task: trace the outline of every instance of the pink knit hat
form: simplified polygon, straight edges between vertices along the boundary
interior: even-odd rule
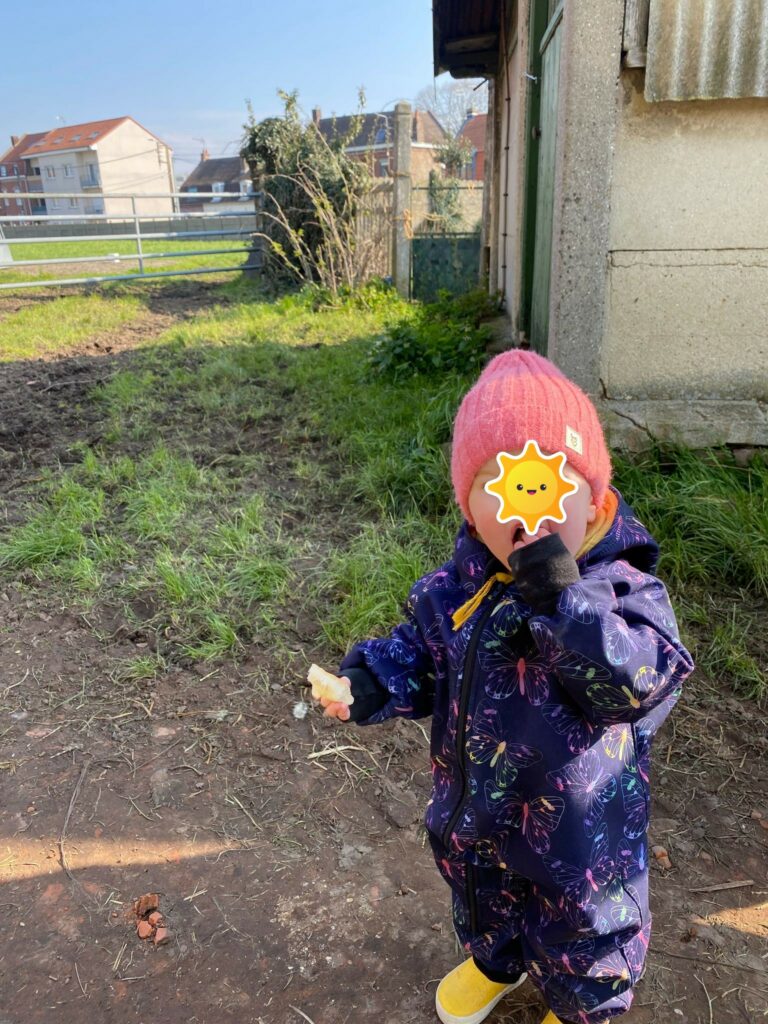
[[[471,486],[479,468],[501,450],[514,454],[522,450],[527,440],[536,440],[544,453],[564,452],[568,462],[589,482],[595,504],[601,506],[611,477],[611,461],[596,409],[587,395],[546,358],[527,350],[514,349],[501,353],[489,363],[462,402],[454,423],[452,453],[452,480],[457,501],[468,521],[472,523],[468,503]]]

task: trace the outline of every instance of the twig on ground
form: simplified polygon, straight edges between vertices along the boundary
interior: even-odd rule
[[[87,761],[83,767],[73,792],[61,831],[59,836],[58,843],[60,862],[62,868],[72,882],[79,885],[69,869],[67,862],[65,849],[66,835],[69,821],[76,801],[83,781],[88,770],[89,765]]]
[[[242,811],[257,830],[262,832],[262,828],[258,824],[250,813],[241,802],[234,794],[230,794],[226,799],[227,802],[234,802]]]
[[[183,741],[184,737],[179,737],[156,754],[147,760],[136,766],[135,771],[144,767],[163,755],[174,746]]]
[[[85,988],[84,988],[79,975],[78,964],[75,961],[74,966],[78,984],[84,997],[88,998]]]
[[[290,1008],[300,1015],[306,1021],[310,1024],[315,1024],[315,1022],[301,1010],[289,1003]]]
[[[704,983],[701,978],[694,974],[694,977],[699,983],[702,987],[708,1001],[709,1017],[709,1024],[713,1024],[713,1014],[712,1007],[713,1001],[709,995],[708,991]]]
[[[662,950],[651,950],[652,953],[657,953],[659,956],[670,957],[691,962],[698,962],[715,967],[722,967],[737,971],[741,971],[745,970],[762,975],[765,972],[752,967],[746,964],[740,964],[725,960],[713,960],[698,956],[688,956],[666,949]]]
[[[734,881],[690,889],[687,891],[694,893],[706,893],[755,885],[754,880],[749,879],[741,881]]]

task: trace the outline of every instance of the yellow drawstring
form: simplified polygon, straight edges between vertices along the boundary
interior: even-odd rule
[[[463,624],[474,612],[479,606],[495,582],[499,581],[507,583],[513,581],[513,576],[509,573],[498,572],[488,579],[478,592],[453,613],[452,618],[454,631],[458,630]]]
[[[598,544],[608,532],[614,520],[618,507],[618,501],[614,493],[608,489],[603,505],[598,511],[595,521],[589,526],[584,541],[575,557],[578,559]],[[488,579],[478,592],[452,614],[453,631],[458,630],[477,609],[490,590],[494,583],[498,581],[506,583],[512,582],[514,578],[511,573],[498,572]]]

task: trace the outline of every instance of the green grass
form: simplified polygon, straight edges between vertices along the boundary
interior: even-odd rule
[[[0,320],[0,361],[35,358],[58,351],[76,344],[85,344],[89,339],[139,319],[145,307],[136,296],[111,297],[95,294],[58,297],[55,302],[41,303],[24,307]]]
[[[222,299],[135,353],[131,365],[99,385],[91,395],[104,420],[100,447],[71,446],[74,464],[31,490],[28,521],[0,537],[0,574],[50,580],[85,603],[114,597],[150,608],[148,623],[163,639],[162,659],[177,651],[197,659],[237,654],[255,640],[292,648],[285,621],[303,601],[335,648],[391,627],[414,579],[449,557],[459,518],[453,503],[446,449],[456,408],[472,379],[455,375],[417,376],[398,382],[373,372],[368,360],[371,344],[404,309],[396,295],[372,292],[327,309],[317,291],[265,302],[240,278],[218,288]],[[768,470],[761,461],[739,469],[727,453],[697,454],[665,448],[634,460],[616,459],[616,483],[662,545],[661,576],[668,584],[684,635],[702,669],[755,699],[767,697],[765,624],[768,607]],[[314,510],[332,509],[339,536],[331,550],[314,522]],[[136,301],[131,287],[99,300],[107,306]],[[158,669],[156,662],[132,669],[143,678]],[[298,570],[303,558],[315,556],[314,568]],[[301,529],[293,525],[299,512],[307,517]]]

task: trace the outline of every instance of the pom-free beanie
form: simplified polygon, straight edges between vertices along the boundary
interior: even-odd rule
[[[546,358],[528,350],[515,349],[501,353],[489,363],[462,402],[454,422],[451,472],[456,499],[466,518],[471,523],[468,500],[473,481],[480,467],[499,452],[520,453],[529,439],[536,440],[543,453],[551,454],[562,451],[571,465],[589,482],[595,504],[601,506],[611,477],[611,460],[595,406],[586,394]]]

